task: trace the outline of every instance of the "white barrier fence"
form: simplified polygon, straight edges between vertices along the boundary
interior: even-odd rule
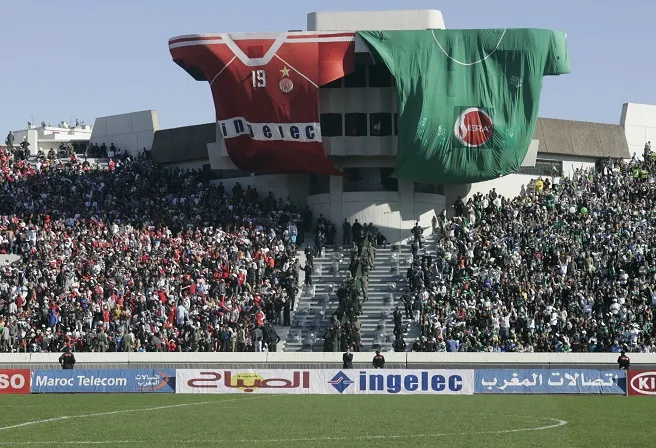
[[[259,368],[274,368],[278,365],[291,364],[310,366],[334,365],[342,363],[342,353],[285,352],[263,353],[142,353],[76,353],[77,364],[114,365],[146,365],[151,364],[182,365],[205,364],[233,364],[246,365]],[[577,365],[582,366],[599,365],[616,366],[617,353],[439,353],[392,353],[384,353],[387,364],[396,367],[419,365],[461,365],[465,368],[480,366],[505,364],[519,366],[541,365],[555,368],[566,365]],[[9,367],[21,365],[28,365],[35,368],[45,365],[58,364],[59,353],[44,353],[6,354],[0,353],[0,365]],[[630,353],[631,365],[656,365],[656,354]],[[365,364],[370,367],[374,353],[354,353],[354,364]]]

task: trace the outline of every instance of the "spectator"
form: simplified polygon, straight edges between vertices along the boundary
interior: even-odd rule
[[[9,132],[6,138],[5,142],[10,152],[13,152],[13,146],[15,138],[15,137],[12,131],[9,131]]]
[[[347,247],[351,245],[351,225],[348,220],[349,219],[345,218],[343,224],[343,246]]]
[[[346,352],[343,355],[343,369],[352,369],[353,367],[353,355],[351,352],[350,347],[348,347]]]

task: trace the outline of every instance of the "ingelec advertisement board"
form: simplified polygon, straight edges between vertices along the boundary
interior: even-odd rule
[[[448,394],[471,395],[474,391],[474,370],[390,370],[384,369],[366,370],[220,370],[202,369],[204,370],[176,370],[176,393],[195,394],[246,393],[294,394]]]

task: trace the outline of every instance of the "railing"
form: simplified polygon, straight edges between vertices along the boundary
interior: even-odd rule
[[[75,353],[78,368],[125,368],[129,366],[137,368],[146,366],[156,368],[290,368],[342,368],[342,353],[304,352],[244,353]],[[618,353],[438,353],[391,352],[385,354],[387,368],[413,368],[417,369],[440,368],[576,368],[609,369],[617,368]],[[0,354],[0,368],[58,368],[59,353],[22,353],[20,354]],[[656,354],[630,353],[633,368],[656,369]],[[371,368],[373,353],[354,353],[354,368]]]

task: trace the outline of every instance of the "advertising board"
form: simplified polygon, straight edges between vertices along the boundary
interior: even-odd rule
[[[30,394],[30,383],[31,379],[29,370],[23,369],[13,370],[0,370],[0,394]]]
[[[370,370],[227,370],[195,369],[195,370],[176,370],[176,393],[198,394],[248,393],[295,394],[474,394],[474,370],[390,370],[384,369]]]
[[[175,370],[159,370],[149,369],[127,370],[119,370],[38,370],[32,372],[32,378],[31,389],[32,393],[175,393]]]
[[[626,393],[626,371],[614,370],[609,371],[582,369],[574,370],[529,369],[510,370],[476,370],[475,381],[475,394],[507,394],[511,393],[520,394],[616,394],[621,395]]]
[[[636,370],[638,371],[630,371],[627,373],[628,377],[627,381],[628,395],[635,396],[656,396],[656,371]]]

